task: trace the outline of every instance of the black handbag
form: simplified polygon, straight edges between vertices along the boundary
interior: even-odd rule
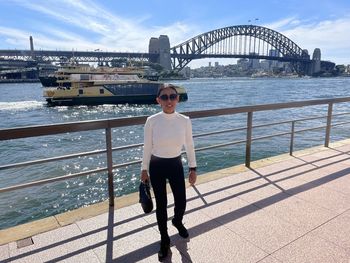
[[[151,197],[149,181],[144,182],[146,183],[141,182],[139,188],[139,201],[141,204],[143,210],[146,214],[151,212],[153,210],[153,206],[152,197]]]

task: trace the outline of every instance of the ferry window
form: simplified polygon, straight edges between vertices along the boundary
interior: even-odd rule
[[[79,89],[79,94],[82,95],[83,94],[83,90],[81,89]]]
[[[83,80],[89,80],[89,75],[87,74],[80,74],[80,79]]]
[[[104,89],[100,89],[100,94],[104,94]]]

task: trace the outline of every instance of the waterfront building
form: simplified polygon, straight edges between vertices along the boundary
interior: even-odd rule
[[[259,69],[259,59],[249,59],[249,68],[254,70]],[[256,55],[256,56],[259,54],[252,52],[248,54],[252,56]]]

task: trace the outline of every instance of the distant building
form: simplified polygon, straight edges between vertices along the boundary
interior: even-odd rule
[[[268,60],[261,60],[260,63],[260,69],[265,71],[269,71],[270,69],[270,61]]]
[[[238,59],[237,64],[242,70],[247,70],[249,67],[249,60],[245,58],[241,58],[243,59]]]
[[[279,64],[277,60],[269,60],[269,70],[274,70],[272,69],[277,68],[279,67],[278,63]],[[269,50],[269,56],[274,57],[279,57],[279,53],[278,50],[274,50],[273,49]]]
[[[191,76],[191,69],[190,67],[186,67],[179,72],[186,78],[190,78]]]
[[[345,71],[346,73],[350,74],[350,65],[347,65]]]
[[[249,68],[252,69],[259,69],[259,59],[249,59]],[[249,53],[249,55],[259,55],[256,53]]]

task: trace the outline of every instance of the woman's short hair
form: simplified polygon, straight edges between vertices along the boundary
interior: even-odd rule
[[[169,88],[175,91],[176,94],[178,94],[178,93],[175,86],[172,84],[167,83],[163,83],[163,85],[162,83],[158,89],[157,93],[157,97],[159,97],[162,91],[168,88]]]

